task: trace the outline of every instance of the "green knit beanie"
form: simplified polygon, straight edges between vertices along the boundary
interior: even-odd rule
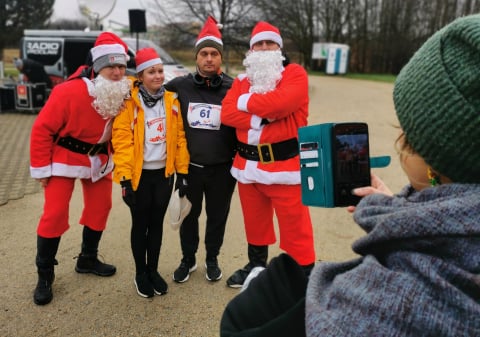
[[[393,93],[396,112],[402,128],[408,141],[416,152],[436,171],[459,183],[480,183],[480,15],[471,15],[456,20],[434,34],[413,56],[397,77]]]

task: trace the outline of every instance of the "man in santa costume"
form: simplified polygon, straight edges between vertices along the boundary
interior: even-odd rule
[[[30,150],[31,176],[39,181],[44,189],[44,209],[37,228],[37,248],[36,263],[38,271],[38,282],[34,292],[34,302],[40,306],[48,303],[53,299],[52,286],[54,279],[54,265],[58,263],[55,259],[61,237],[69,227],[69,205],[76,179],[80,179],[83,191],[84,208],[79,222],[83,226],[83,239],[75,270],[80,273],[91,273],[101,276],[112,276],[116,271],[115,266],[100,262],[97,257],[98,245],[111,208],[112,184],[111,172],[113,167],[110,144],[112,119],[123,106],[123,100],[129,93],[129,82],[125,77],[127,58],[127,46],[115,35],[106,31],[99,35],[94,46],[90,51],[93,63],[91,67],[83,66],[67,81],[55,87],[34,123],[31,134]]]
[[[252,31],[249,50],[243,63],[247,72],[237,77],[222,103],[222,123],[235,127],[238,140],[237,151],[231,172],[238,182],[238,186],[248,244],[248,264],[234,273],[227,281],[227,285],[234,288],[241,287],[253,267],[266,267],[268,253],[268,246],[276,241],[273,219],[274,211],[278,219],[280,242],[280,247],[298,262],[308,274],[313,266],[315,258],[313,232],[309,209],[301,203],[301,189],[300,166],[297,133],[298,128],[307,125],[308,109],[308,78],[305,70],[300,65],[291,63],[282,53],[283,41],[278,28],[264,21],[257,24]]]

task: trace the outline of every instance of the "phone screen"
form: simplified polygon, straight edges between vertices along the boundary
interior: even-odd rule
[[[332,152],[333,160],[334,194],[335,206],[343,206],[356,205],[361,198],[354,196],[351,192],[352,188],[367,186],[371,185],[370,172],[370,163],[368,129],[367,123],[339,123],[334,125],[332,134],[333,136],[332,142],[333,146]]]

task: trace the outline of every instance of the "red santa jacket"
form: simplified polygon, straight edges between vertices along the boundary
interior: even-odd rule
[[[236,128],[237,136],[239,142],[252,145],[281,142],[293,138],[298,138],[298,128],[307,125],[309,99],[308,94],[308,77],[304,68],[297,64],[289,64],[284,69],[281,80],[274,90],[263,94],[249,93],[250,84],[244,73],[238,76],[222,102],[221,122],[225,124]],[[299,155],[289,159],[265,163],[245,159],[237,153],[231,171],[233,176],[242,183],[280,184],[301,184]],[[261,120],[269,120],[268,124],[263,124]]]
[[[105,142],[111,140],[111,120],[104,120],[92,106],[93,98],[89,92],[93,85],[89,79],[83,77],[70,80],[54,87],[49,98],[33,124],[30,142],[30,171],[33,178],[43,178],[53,176],[61,176],[75,178],[91,178],[94,182],[109,173],[113,168],[113,163],[110,155],[100,154],[93,156],[73,152],[55,143],[57,138],[69,136],[81,141],[93,144]]]

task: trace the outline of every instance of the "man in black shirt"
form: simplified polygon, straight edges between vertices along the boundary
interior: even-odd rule
[[[187,281],[190,273],[196,270],[197,266],[195,255],[199,244],[199,219],[202,209],[203,198],[205,195],[206,227],[205,237],[206,259],[206,278],[210,281],[218,281],[223,276],[217,260],[224,237],[226,223],[230,208],[230,204],[236,181],[231,175],[230,170],[235,152],[236,140],[235,129],[221,124],[221,103],[233,79],[221,71],[223,44],[217,23],[213,17],[208,18],[195,44],[196,72],[170,81],[165,86],[166,90],[173,91],[178,94],[190,158],[189,175],[177,174],[176,189],[179,189],[180,195],[185,194],[192,204],[191,212],[184,220],[180,228],[180,238],[183,257],[179,266],[174,272],[173,280],[180,283]]]

